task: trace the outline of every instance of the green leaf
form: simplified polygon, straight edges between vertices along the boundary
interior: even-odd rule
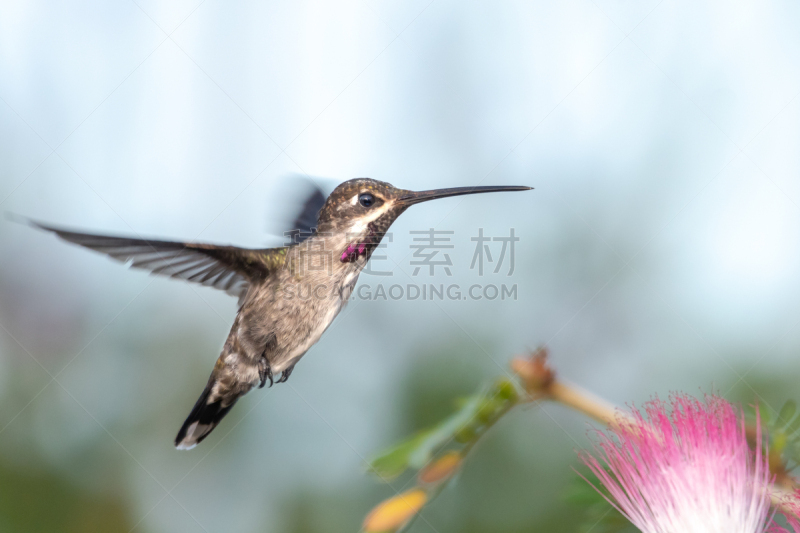
[[[381,454],[370,463],[370,470],[384,478],[393,478],[410,468],[419,469],[426,465],[436,453],[454,440],[463,444],[473,440],[482,434],[484,430],[508,409],[519,400],[513,385],[502,380],[477,394],[459,400],[459,407],[457,411],[434,426],[400,443]]]
[[[420,443],[424,441],[429,432],[423,432],[391,448],[372,460],[369,467],[371,471],[380,477],[390,479],[399,475],[407,469],[409,465],[409,456],[419,447]]]
[[[778,418],[776,421],[776,426],[780,428],[785,428],[789,424],[796,413],[797,409],[796,403],[791,399],[786,401],[782,407],[779,412]]]
[[[581,469],[585,471],[585,476],[577,472],[573,475],[563,494],[564,501],[568,503],[584,507],[591,504],[607,504],[608,502],[606,498],[610,496],[598,477],[587,469]]]
[[[484,401],[483,394],[472,397],[455,413],[427,432],[416,448],[409,456],[408,466],[418,469],[428,463],[435,452],[441,447],[455,438],[455,434],[460,430],[471,425]]]
[[[606,507],[590,509],[584,522],[579,528],[580,533],[637,533],[640,531],[632,525],[628,520],[609,504],[606,503]]]
[[[463,444],[473,441],[520,399],[513,382],[502,378],[476,395],[458,399],[458,410],[431,428],[423,431],[387,450],[371,461],[370,470],[382,478],[394,478],[409,468],[420,469],[428,463],[436,453],[453,441]]]
[[[787,465],[790,471],[797,467],[800,463],[800,450],[797,441],[790,441],[789,445],[783,451],[784,456],[795,463],[794,465]]]
[[[579,475],[574,476],[563,495],[566,502],[580,508],[579,512],[583,513],[583,519],[578,531],[582,533],[636,533],[638,530],[615,508],[609,502],[603,495],[610,497],[598,478],[592,473],[587,471],[585,479]],[[603,493],[597,491],[595,487],[599,488]]]
[[[589,505],[601,503],[606,501],[601,493],[596,490],[587,482],[580,478],[580,482],[576,482],[569,485],[564,492],[564,502],[581,507],[585,507]]]
[[[790,422],[786,428],[786,433],[795,440],[796,436],[794,435],[800,428],[800,416],[798,416]]]
[[[393,478],[405,471],[409,467],[419,469],[429,462],[435,452],[454,439],[456,433],[470,426],[470,422],[474,420],[478,411],[485,401],[484,396],[480,394],[466,399],[459,410],[432,428],[424,431],[384,452],[372,461],[369,469],[383,478]]]
[[[781,454],[785,451],[787,444],[787,437],[785,432],[780,430],[773,433],[772,438],[772,449],[779,454]]]

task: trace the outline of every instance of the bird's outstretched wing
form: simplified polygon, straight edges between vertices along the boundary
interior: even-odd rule
[[[31,221],[27,222],[34,227],[55,233],[62,239],[105,254],[114,259],[138,269],[148,270],[152,273],[190,281],[223,290],[232,295],[241,298],[251,282],[266,278],[272,272],[282,267],[285,254],[285,248],[248,249],[231,246],[221,246],[199,243],[166,241],[101,235],[71,231]]]
[[[296,229],[301,231],[310,233],[317,225],[319,213],[325,202],[326,198],[319,187],[314,186],[306,200],[301,210],[297,215],[292,229]]]
[[[325,203],[326,198],[319,186],[312,182],[305,180],[309,190],[300,209],[296,214],[292,223],[290,231],[286,232],[284,235],[291,238],[292,243],[301,243],[315,233],[319,213]]]

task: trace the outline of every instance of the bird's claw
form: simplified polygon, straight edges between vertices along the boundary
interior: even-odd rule
[[[282,372],[281,376],[277,381],[277,383],[283,383],[287,381],[291,374],[294,368],[294,364]]]
[[[259,376],[260,380],[259,389],[264,387],[268,378],[270,383],[270,388],[273,384],[273,376],[271,368],[268,360],[266,356],[262,355],[259,361],[258,366]]]

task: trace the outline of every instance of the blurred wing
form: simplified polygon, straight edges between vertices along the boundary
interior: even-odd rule
[[[223,290],[230,294],[241,298],[252,281],[266,278],[270,273],[282,265],[283,249],[247,249],[230,246],[219,246],[207,244],[138,239],[73,232],[30,221],[33,226],[52,232],[65,240],[105,254],[118,261],[129,264],[134,268],[147,270],[153,273],[186,280]]]
[[[326,198],[318,187],[314,186],[312,192],[306,200],[301,210],[297,215],[293,223],[291,234],[293,238],[292,242],[301,242],[311,236],[316,228],[319,213],[325,202]]]

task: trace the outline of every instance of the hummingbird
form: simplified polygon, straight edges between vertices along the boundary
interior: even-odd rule
[[[366,178],[359,178],[340,183],[326,199],[318,189],[309,197],[296,221],[297,226],[311,230],[293,232],[293,243],[281,247],[256,249],[202,243],[145,239],[77,232],[32,221],[34,227],[54,233],[64,240],[105,254],[131,267],[220,289],[238,298],[238,311],[226,340],[205,387],[175,438],[176,449],[191,449],[207,437],[242,396],[254,388],[287,381],[301,357],[315,344],[348,302],[361,272],[392,223],[412,205],[436,199],[480,193],[531,190],[526,186],[477,186],[418,191],[399,189],[388,183]]]

